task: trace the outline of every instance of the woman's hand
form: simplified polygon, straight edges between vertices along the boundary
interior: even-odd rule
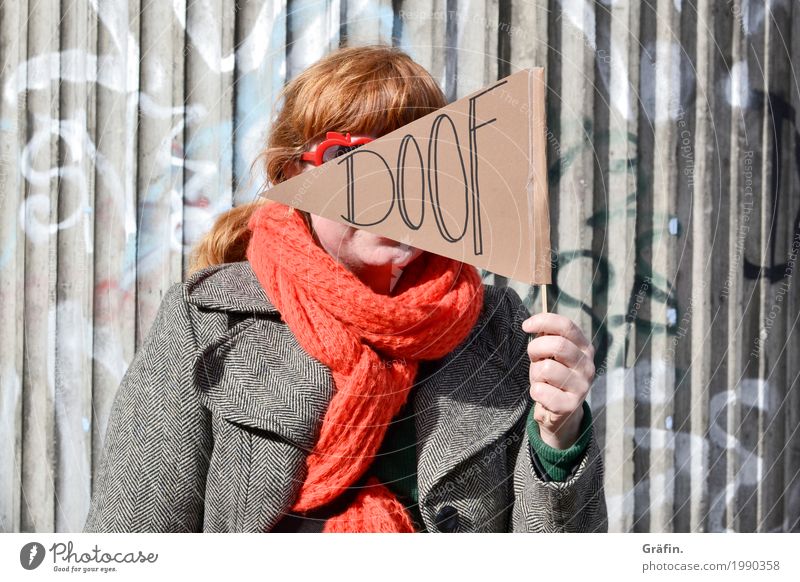
[[[583,413],[582,405],[588,393],[595,374],[594,357],[595,351],[578,326],[564,316],[552,313],[539,313],[524,321],[522,327],[525,332],[539,335],[528,343],[528,354],[530,358],[530,395],[535,402],[534,419],[539,424],[541,439],[550,446],[559,449],[569,448],[577,441]]]

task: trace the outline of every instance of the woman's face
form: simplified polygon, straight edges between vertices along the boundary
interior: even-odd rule
[[[422,254],[422,250],[367,231],[356,228],[310,213],[312,229],[317,240],[323,249],[377,292],[389,293],[402,273],[403,269]],[[301,162],[300,173],[313,169],[314,165],[308,162]],[[370,135],[352,135],[353,140],[357,137],[377,137]],[[312,144],[310,151],[315,151],[319,141]]]

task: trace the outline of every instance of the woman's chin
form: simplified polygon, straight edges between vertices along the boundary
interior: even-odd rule
[[[423,252],[421,250],[404,244],[399,246],[395,244],[393,245],[383,245],[375,250],[371,255],[370,260],[365,262],[375,267],[380,267],[382,266],[396,268],[403,268],[407,266]]]

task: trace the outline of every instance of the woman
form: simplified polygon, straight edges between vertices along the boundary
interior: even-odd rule
[[[260,199],[224,214],[197,249],[194,274],[168,291],[146,341],[124,378],[110,416],[99,479],[95,487],[85,531],[606,531],[601,456],[591,429],[591,413],[585,399],[594,374],[592,347],[574,323],[554,313],[530,316],[513,290],[484,287],[474,267]],[[443,94],[429,74],[401,51],[386,46],[343,49],[322,59],[288,84],[263,157],[269,182],[278,183],[446,105]]]

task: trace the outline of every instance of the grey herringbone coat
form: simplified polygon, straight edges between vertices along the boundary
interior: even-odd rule
[[[186,532],[269,531],[289,509],[305,476],[305,455],[312,449],[334,385],[329,369],[304,352],[267,297],[247,262],[211,266],[168,290],[148,337],[125,375],[114,402],[104,444],[104,453],[85,528],[86,532]],[[440,531],[436,516],[443,507],[456,516],[456,531],[607,531],[607,518],[603,491],[602,461],[594,435],[576,471],[566,482],[546,482],[536,475],[524,423],[532,402],[529,396],[527,337],[519,325],[529,315],[514,291],[487,286],[483,313],[469,337],[447,357],[423,368],[412,394],[417,436],[419,507],[428,531]]]

